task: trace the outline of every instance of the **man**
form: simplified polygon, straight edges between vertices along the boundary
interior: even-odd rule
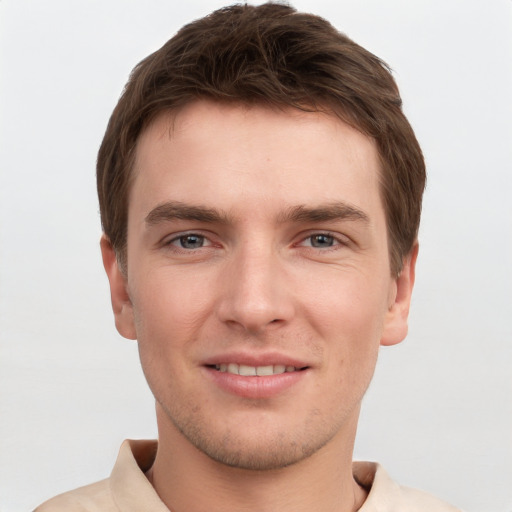
[[[377,464],[351,462],[360,404],[374,371],[379,346],[399,343],[405,337],[418,248],[417,237],[425,175],[422,153],[404,114],[396,85],[384,63],[333,29],[326,21],[279,4],[228,7],[184,27],[174,38],[135,68],[109,123],[98,157],[98,189],[104,234],[101,244],[104,265],[109,279],[116,327],[124,337],[138,341],[142,366],[157,403],[159,441],[125,441],[110,478],[60,496],[39,507],[37,511],[205,511],[248,510],[339,511],[450,511],[455,509],[426,494],[397,486]]]

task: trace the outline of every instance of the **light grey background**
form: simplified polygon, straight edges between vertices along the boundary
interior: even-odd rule
[[[220,1],[106,0],[0,0],[1,75],[0,194],[0,512],[29,510],[52,495],[108,476],[122,439],[155,437],[156,431],[152,399],[139,368],[135,343],[121,339],[114,329],[98,245],[100,231],[94,173],[96,152],[111,111],[133,65],[161,45],[183,24],[224,4]],[[470,512],[512,512],[512,403],[511,398],[512,318],[512,2],[508,0],[353,0],[339,1],[301,0],[294,6],[325,16],[340,29],[391,64],[402,91],[405,108],[426,153],[429,177],[420,236],[421,247],[410,334],[403,345],[383,349],[375,379],[365,400],[355,454],[357,458],[380,460],[398,482],[430,491]]]

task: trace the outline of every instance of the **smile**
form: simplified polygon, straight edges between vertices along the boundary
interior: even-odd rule
[[[247,356],[237,357],[233,354],[218,357],[216,361],[209,360],[203,367],[206,376],[224,392],[240,397],[253,400],[269,399],[301,385],[300,382],[309,382],[312,368],[297,360],[291,360],[287,357],[273,356],[267,354],[259,358]],[[279,361],[279,364],[269,364],[273,361]],[[236,363],[232,361],[241,361]]]
[[[298,368],[294,366],[286,366],[281,364],[260,366],[251,366],[242,364],[230,363],[221,363],[214,366],[216,370],[220,372],[243,376],[266,376],[277,375],[289,372],[293,372],[302,370],[305,368]]]

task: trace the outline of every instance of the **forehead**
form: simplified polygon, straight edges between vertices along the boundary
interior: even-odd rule
[[[304,112],[293,108],[277,109],[261,106],[230,105],[198,100],[174,114],[165,113],[158,116],[140,136],[137,147],[130,207],[147,212],[158,203],[173,200],[218,206],[222,202],[225,207],[264,208],[270,206],[316,203],[330,203],[338,201],[356,202],[358,207],[381,206],[378,191],[380,167],[378,155],[374,141],[332,115],[318,112]]]

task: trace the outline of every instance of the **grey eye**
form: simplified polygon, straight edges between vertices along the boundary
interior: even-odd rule
[[[179,237],[179,242],[181,247],[185,249],[195,249],[203,247],[205,242],[205,237],[200,235],[190,234]]]
[[[333,246],[334,242],[334,237],[330,235],[322,234],[318,234],[310,237],[312,247],[319,248],[329,247]]]

